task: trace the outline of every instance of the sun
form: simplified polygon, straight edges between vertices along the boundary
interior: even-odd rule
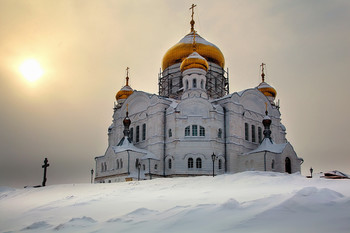
[[[38,61],[34,59],[29,59],[25,61],[20,65],[19,69],[23,76],[30,82],[34,82],[38,80],[43,74],[43,70],[40,65]]]

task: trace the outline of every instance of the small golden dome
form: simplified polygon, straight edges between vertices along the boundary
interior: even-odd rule
[[[115,97],[118,103],[120,100],[124,100],[126,99],[133,93],[133,89],[128,85],[129,78],[127,74],[126,81],[126,85],[119,91],[117,93]],[[127,72],[128,74],[128,69],[130,68],[127,68]]]
[[[225,64],[225,60],[223,55],[219,48],[204,39],[194,31],[193,31],[188,34],[175,45],[169,49],[166,53],[163,58],[162,65],[162,69],[164,70],[170,66],[175,64],[180,63],[190,55],[193,51],[193,42],[194,34],[195,32],[196,48],[196,52],[205,58],[207,62],[211,62],[216,64],[223,68]]]
[[[194,52],[188,56],[181,64],[180,68],[181,72],[182,72],[188,69],[195,68],[203,69],[206,71],[207,71],[209,66],[208,65],[207,61],[200,55],[196,52]]]
[[[257,87],[260,92],[262,92],[265,96],[270,97],[268,96],[275,98],[277,94],[277,91],[275,89],[265,82],[261,82],[258,87]]]
[[[119,91],[118,91],[115,97],[117,101],[121,99],[126,99],[133,93],[133,89],[129,86],[125,86]]]

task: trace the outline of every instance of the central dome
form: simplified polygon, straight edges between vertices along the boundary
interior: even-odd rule
[[[196,33],[195,37],[196,45],[196,51],[209,62],[215,63],[224,69],[225,61],[224,56],[218,47],[202,38],[198,33],[193,31],[188,34],[175,45],[169,49],[163,57],[162,66],[163,71],[170,66],[175,64],[180,63],[190,55],[193,51],[193,41],[194,33]]]

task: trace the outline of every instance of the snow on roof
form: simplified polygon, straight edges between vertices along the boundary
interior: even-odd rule
[[[279,144],[275,144],[274,142],[267,138],[264,138],[264,139],[261,143],[256,149],[251,151],[244,154],[245,155],[256,153],[263,152],[265,151],[274,153],[278,154],[282,153],[288,143]]]
[[[114,146],[112,147],[114,151],[116,154],[121,152],[130,151],[137,152],[145,154],[141,159],[145,159],[143,158],[149,159],[147,158],[159,160],[154,154],[146,150],[135,147],[132,142],[129,141],[128,137],[124,137],[124,140],[121,140],[121,143],[117,145],[119,146]]]
[[[203,38],[197,33],[196,34],[196,43],[208,45],[213,46],[217,48],[218,48],[217,46],[209,42]],[[187,34],[184,38],[179,41],[179,43],[181,43],[192,44],[193,42],[193,33],[188,33],[190,34]]]
[[[171,102],[170,107],[174,108],[175,110],[178,105],[178,102],[176,100],[172,99],[171,98],[172,104]]]

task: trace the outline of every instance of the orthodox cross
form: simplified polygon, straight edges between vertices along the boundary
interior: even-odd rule
[[[129,76],[128,78],[129,71],[129,67],[127,67],[126,70],[127,75],[126,76],[126,86],[128,86]]]
[[[195,22],[193,18],[194,14],[194,7],[196,7],[195,3],[194,5],[193,3],[192,6],[188,9],[192,10],[191,18],[192,18],[190,22],[191,26],[191,32],[195,31],[194,30],[194,26]]]
[[[47,179],[46,176],[47,167],[51,164],[48,164],[48,160],[49,159],[45,158],[44,163],[44,165],[42,165],[42,168],[44,168],[44,173],[42,185],[43,186],[47,185],[46,184]]]
[[[261,70],[262,74],[261,72],[262,82],[264,82],[265,78],[264,69],[266,65],[266,64],[263,63],[259,66],[261,66]]]

